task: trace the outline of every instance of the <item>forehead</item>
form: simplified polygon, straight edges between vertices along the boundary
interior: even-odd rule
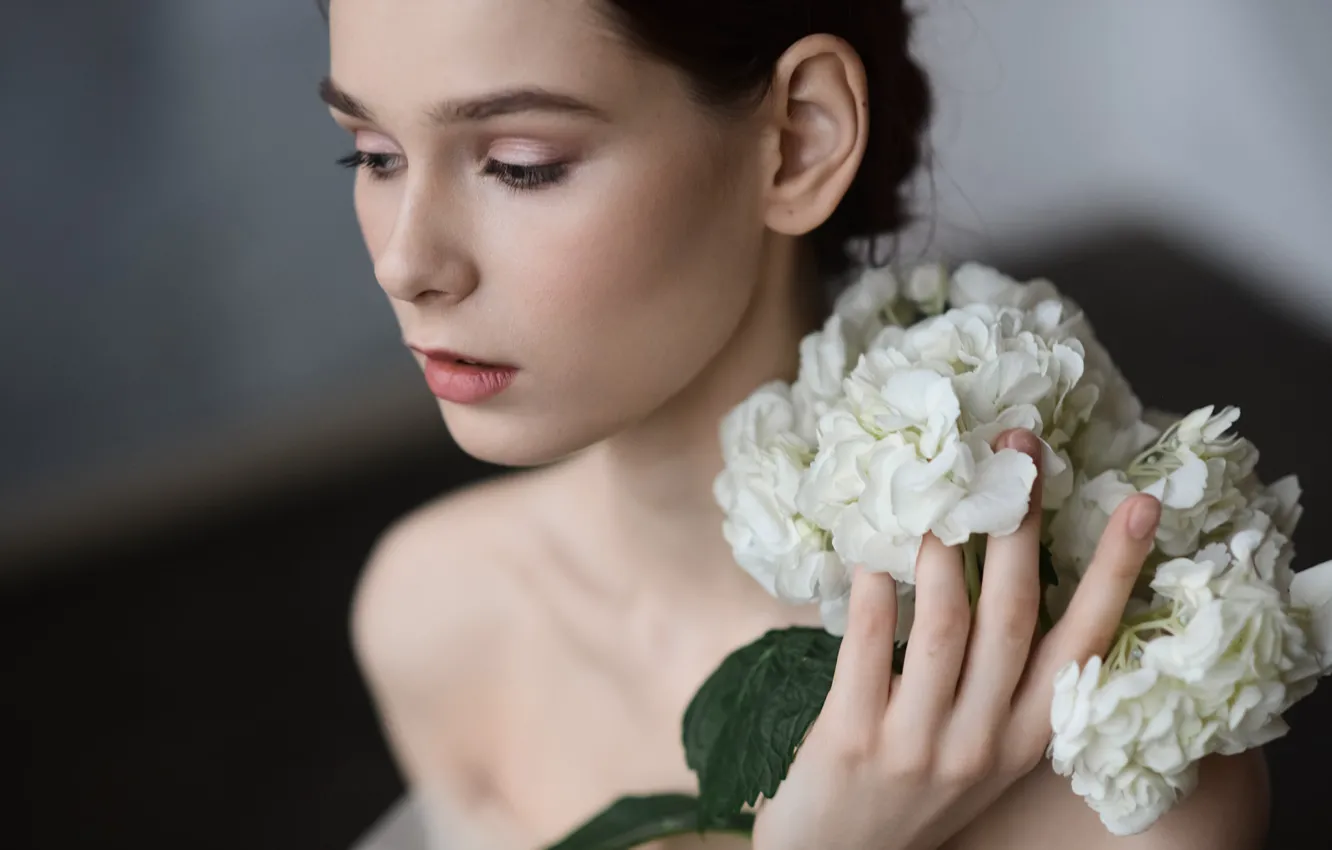
[[[631,92],[644,65],[612,31],[591,0],[332,0],[330,7],[330,54],[332,77],[357,96],[373,102],[400,102],[416,93],[429,98],[470,95],[492,90],[537,84],[556,89],[621,88]]]

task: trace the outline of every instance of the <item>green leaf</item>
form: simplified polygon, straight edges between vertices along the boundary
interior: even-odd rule
[[[711,832],[729,832],[747,835],[752,832],[753,815],[741,813],[701,823],[698,798],[687,794],[623,797],[548,850],[628,850],[654,840],[690,833]]]
[[[701,815],[705,822],[742,811],[745,805],[754,805],[760,797],[772,798],[788,772],[796,750],[820,712],[830,688],[841,641],[820,628],[799,627],[772,631],[728,656],[697,693],[684,716],[683,735],[687,764],[699,777]]]

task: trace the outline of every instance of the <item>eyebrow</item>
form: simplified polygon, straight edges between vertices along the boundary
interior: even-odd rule
[[[431,123],[477,122],[503,116],[529,112],[547,112],[569,114],[607,121],[608,117],[604,111],[575,97],[537,88],[528,87],[505,90],[472,99],[444,101],[432,107],[427,113]],[[370,122],[375,120],[372,112],[363,102],[346,92],[329,77],[324,77],[319,84],[319,98],[330,107],[350,117]]]

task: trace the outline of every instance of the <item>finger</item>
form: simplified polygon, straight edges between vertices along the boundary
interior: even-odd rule
[[[1018,529],[1012,535],[989,538],[985,550],[983,575],[975,622],[958,692],[957,713],[965,722],[989,725],[1007,717],[1014,692],[1026,666],[1038,618],[1040,595],[1039,563],[1042,510],[1041,443],[1030,431],[1015,431],[1005,434],[999,445],[1023,451],[1036,463],[1038,473],[1031,492],[1028,511]]]
[[[1055,677],[1071,660],[1083,665],[1093,655],[1105,655],[1120,623],[1146,557],[1152,549],[1155,532],[1161,513],[1160,501],[1150,496],[1140,494],[1127,500],[1116,510],[1100,540],[1095,554],[1064,615],[1038,646],[1022,688],[1024,722],[1032,733],[1038,730],[1048,739],[1050,705]]]
[[[896,727],[931,737],[951,713],[971,625],[971,610],[964,576],[961,548],[946,546],[932,534],[927,534],[922,543],[916,566],[915,614],[906,648],[902,674],[890,702],[889,712]]]
[[[897,618],[897,592],[895,580],[888,573],[873,573],[860,568],[853,579],[849,602],[847,627],[839,651],[832,684],[825,705],[825,710],[834,712],[853,728],[878,728],[887,705],[893,672],[892,666]]]

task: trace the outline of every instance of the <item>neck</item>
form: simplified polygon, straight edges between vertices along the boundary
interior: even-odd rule
[[[723,417],[757,387],[774,379],[793,381],[799,366],[799,341],[822,321],[823,307],[816,277],[795,245],[784,241],[768,251],[750,308],[729,344],[687,388],[648,419],[589,450],[584,460],[596,482],[608,528],[620,536],[625,551],[650,554],[645,569],[664,571],[674,577],[691,574],[707,586],[753,584],[736,566],[721,532],[722,515],[712,496],[712,483],[722,469],[718,430]]]

